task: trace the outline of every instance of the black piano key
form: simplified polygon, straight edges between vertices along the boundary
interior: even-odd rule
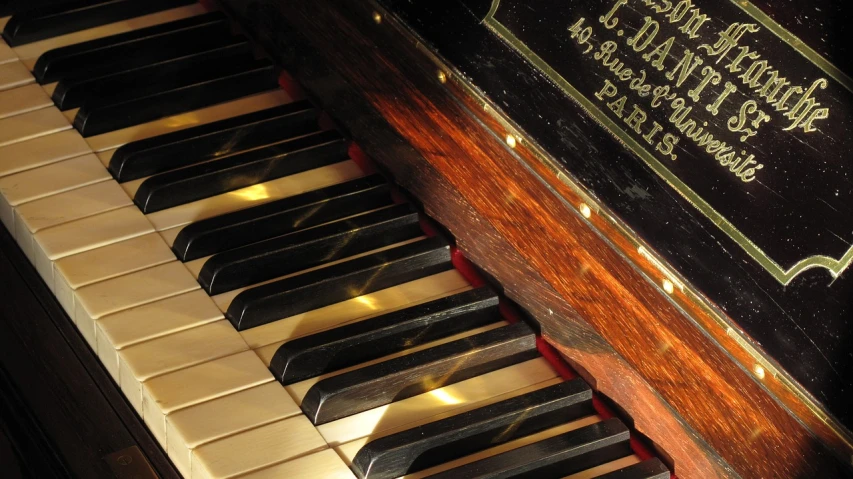
[[[665,465],[658,458],[652,458],[641,462],[598,477],[597,479],[669,479],[672,475]]]
[[[58,108],[63,111],[84,106],[89,109],[93,109],[160,93],[239,73],[255,67],[258,63],[252,55],[252,49],[248,42],[244,39],[225,46],[185,56],[144,65],[138,68],[111,73],[100,77],[72,78],[62,79],[52,94],[52,99]]]
[[[353,470],[360,479],[391,479],[439,465],[498,445],[594,414],[591,388],[580,378],[560,383],[505,400],[374,440],[362,447],[353,460]]]
[[[230,35],[230,25],[226,16],[220,12],[213,12],[192,17],[50,50],[40,56],[33,68],[33,75],[40,84],[52,83],[63,78],[75,78],[83,76],[91,78],[133,67],[185,56],[194,53],[216,48],[238,41],[238,38]]]
[[[464,478],[469,479],[501,479],[505,478],[528,479],[558,479],[626,456],[631,454],[628,429],[616,417],[607,420],[474,462],[430,476],[434,479]]]
[[[535,333],[526,323],[518,322],[430,348],[368,366],[321,380],[308,390],[300,408],[316,426],[423,393],[515,364],[538,357]]]
[[[49,5],[56,6],[65,3],[69,3],[75,0],[2,0],[0,3],[0,18],[42,7]],[[90,3],[97,3],[102,2],[105,0],[90,0]]]
[[[452,269],[449,246],[441,237],[433,237],[372,254],[249,289],[238,294],[229,306],[226,316],[239,332],[247,329],[393,286]]]
[[[134,197],[134,202],[146,214],[227,192],[346,160],[348,142],[335,131],[323,131],[245,152],[155,175],[142,182]]]
[[[349,181],[227,214],[192,223],[181,230],[174,241],[173,250],[182,261],[188,261],[289,233],[391,204],[390,187],[379,174]]]
[[[481,287],[404,309],[286,342],[279,347],[270,364],[270,370],[281,383],[286,385],[369,361],[429,342],[499,321],[498,298],[488,287]]]
[[[112,175],[120,182],[130,181],[192,164],[198,163],[252,148],[276,143],[287,138],[295,137],[317,130],[319,113],[308,101],[299,101],[272,108],[126,144],[118,149],[111,158],[109,169]]]
[[[12,16],[3,30],[2,36],[9,46],[16,46],[124,20],[194,3],[196,0],[113,0],[94,3],[90,1],[74,2],[48,6],[30,10]]]
[[[422,236],[418,214],[410,205],[402,204],[370,213],[255,243],[215,255],[205,262],[199,274],[198,281],[209,294],[214,295],[308,269],[326,263]]]
[[[277,75],[271,61],[259,60],[256,67],[241,73],[173,90],[104,107],[92,109],[85,107],[81,108],[74,120],[74,127],[85,137],[96,135],[155,120],[278,88]]]

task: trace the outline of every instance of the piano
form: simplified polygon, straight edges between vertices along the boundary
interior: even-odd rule
[[[632,0],[435,0],[192,1],[188,0],[13,0],[0,4],[0,329],[0,459],[11,477],[318,478],[529,477],[629,479],[853,477],[849,335],[853,302],[849,161],[851,86],[845,54],[845,7],[825,0],[805,6],[768,2]]]

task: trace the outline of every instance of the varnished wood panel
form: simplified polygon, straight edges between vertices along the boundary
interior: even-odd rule
[[[636,427],[669,454],[679,477],[736,477],[726,464],[743,477],[840,477],[847,474],[801,424],[795,420],[678,309],[550,191],[493,136],[469,119],[468,111],[452,99],[413,46],[373,21],[370,7],[363,2],[320,0],[312,2],[235,1],[246,26],[297,76],[329,111],[394,178],[422,201],[428,213],[447,226],[469,257],[505,286],[507,294],[531,312],[543,326],[543,332],[575,366],[591,375],[595,387],[621,405],[634,419]],[[694,436],[695,430],[723,459],[723,463]]]

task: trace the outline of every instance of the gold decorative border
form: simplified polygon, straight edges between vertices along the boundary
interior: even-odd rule
[[[513,34],[494,17],[500,5],[500,0],[493,0],[492,7],[484,20],[485,24],[542,72],[621,142],[627,146],[682,196],[734,241],[781,284],[786,285],[802,272],[814,268],[826,268],[833,277],[837,277],[853,263],[853,244],[839,260],[825,255],[810,256],[798,262],[787,270],[772,259],[729,221],[682,181],[618,125]],[[828,61],[806,46],[792,34],[776,23],[748,1],[731,0],[741,9],[754,18],[827,74],[851,91],[852,80]]]

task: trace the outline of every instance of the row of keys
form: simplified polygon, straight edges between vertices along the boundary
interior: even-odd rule
[[[456,477],[548,476],[643,478],[669,475],[658,460],[638,462],[628,446],[628,430],[615,419],[602,420],[591,407],[591,390],[579,380],[564,383],[537,351],[534,332],[524,323],[507,324],[497,311],[497,297],[486,288],[473,288],[452,266],[448,243],[420,231],[417,211],[392,197],[389,186],[378,176],[367,176],[347,155],[347,144],[335,132],[320,129],[316,110],[270,88],[275,77],[259,90],[218,97],[199,87],[196,102],[175,102],[176,93],[253,69],[242,40],[231,36],[220,14],[185,10],[170,22],[137,22],[160,7],[122,9],[121,1],[87,7],[97,18],[49,8],[18,17],[9,32],[21,65],[33,69],[31,81],[11,86],[0,100],[28,95],[33,101],[0,102],[0,116],[10,128],[0,140],[1,218],[180,471],[188,477],[353,477],[421,477],[434,474]],[[106,129],[89,126],[88,111],[99,111]],[[33,60],[34,45],[52,45]],[[62,28],[50,18],[68,14]],[[86,31],[85,43],[67,40]],[[171,38],[187,42],[169,51]],[[233,63],[215,69],[216,60]]]

